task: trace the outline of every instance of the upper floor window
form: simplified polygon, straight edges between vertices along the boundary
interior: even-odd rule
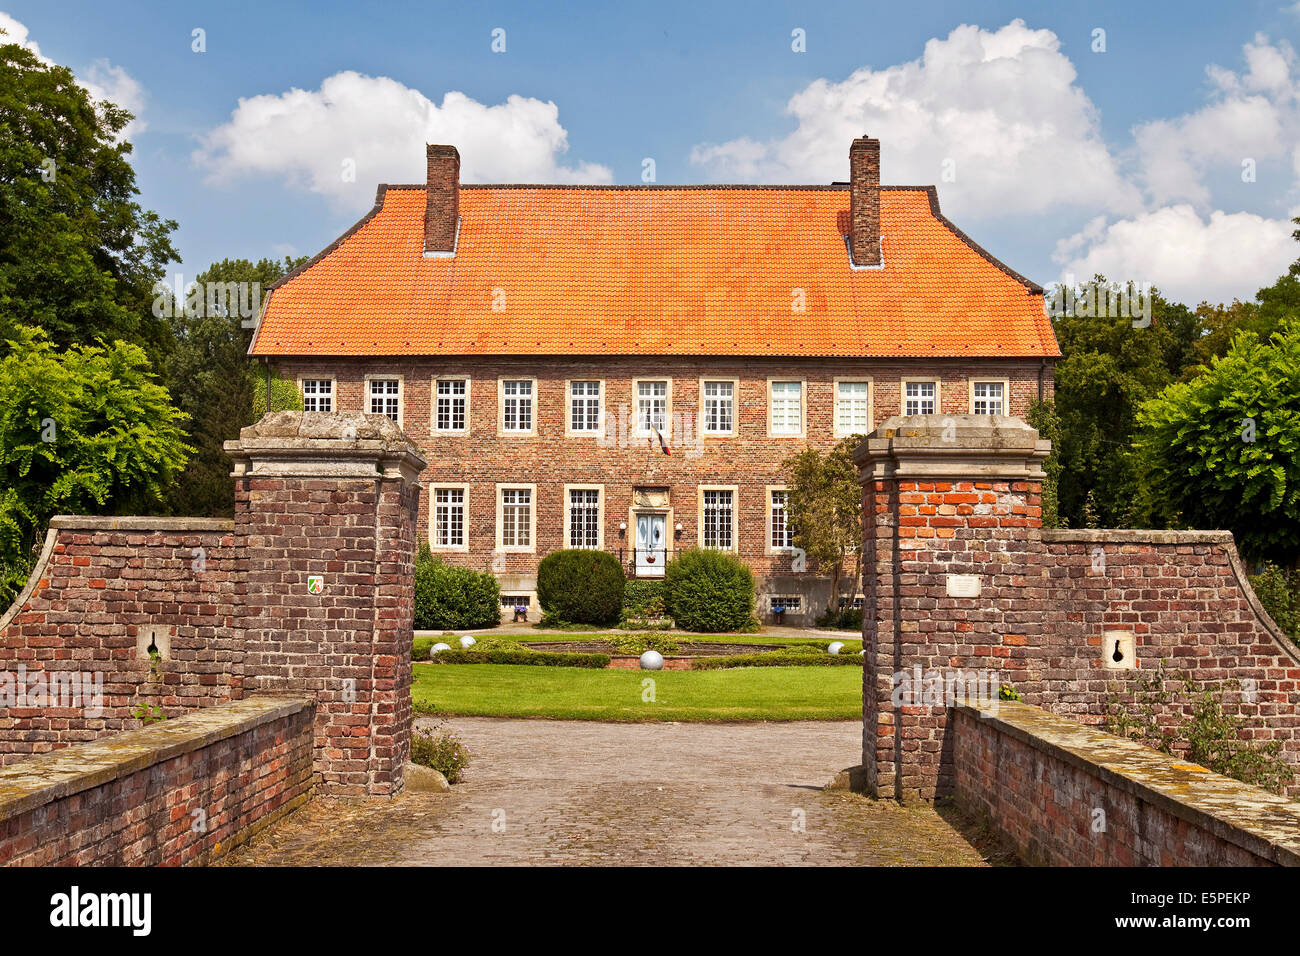
[[[304,411],[328,413],[334,411],[334,381],[330,379],[303,379],[301,383],[302,389]]]
[[[978,415],[1005,415],[1005,406],[1004,383],[999,381],[995,382],[977,382],[972,382],[972,413]]]
[[[904,392],[903,415],[933,414],[936,412],[937,396],[937,384],[933,381],[910,381],[904,383]]]
[[[601,381],[570,381],[570,432],[598,432],[602,430],[601,411]]]
[[[735,398],[734,392],[735,387],[732,381],[704,381],[703,388],[702,430],[704,434],[729,434],[734,430]]]
[[[637,414],[638,430],[646,433],[656,430],[664,430],[667,420],[668,394],[668,383],[665,379],[656,381],[641,381],[637,383]]]
[[[838,436],[845,437],[856,434],[867,434],[871,429],[871,383],[867,381],[841,381],[836,383],[836,432]]]
[[[502,430],[506,432],[529,432],[533,431],[534,413],[534,382],[530,380],[503,380],[502,385]]]
[[[800,435],[803,431],[802,408],[802,381],[772,381],[770,385],[771,393],[771,433],[775,435]]]
[[[369,399],[368,404],[368,412],[372,414],[383,415],[400,424],[400,410],[401,380],[397,378],[371,378],[368,382]]]
[[[436,431],[465,431],[467,427],[468,413],[468,382],[464,379],[438,379],[435,383],[434,427]]]

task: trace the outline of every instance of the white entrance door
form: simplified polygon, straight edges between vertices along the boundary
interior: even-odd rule
[[[637,516],[636,525],[637,534],[635,567],[637,576],[642,577],[663,576],[666,559],[665,535],[666,531],[666,516],[662,514],[643,514]]]

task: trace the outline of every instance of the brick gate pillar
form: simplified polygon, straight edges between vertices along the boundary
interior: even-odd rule
[[[235,529],[247,570],[237,622],[244,639],[245,693],[303,693],[317,698],[314,763],[322,791],[341,796],[392,795],[402,789],[410,742],[410,697],[414,567],[420,473],[426,462],[396,424],[382,416],[278,412],[241,431],[240,440],[224,444],[235,465]]]
[[[867,789],[873,796],[928,800],[952,790],[951,745],[947,730],[950,695],[977,695],[992,682],[1014,682],[1013,671],[1026,666],[1027,642],[1037,640],[1047,592],[1041,581],[1041,464],[1051,446],[1023,421],[1005,416],[929,416],[891,417],[870,434],[853,455],[863,487],[864,557],[864,766]]]

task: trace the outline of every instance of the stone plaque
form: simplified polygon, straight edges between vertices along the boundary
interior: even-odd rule
[[[981,596],[981,583],[979,575],[948,574],[946,583],[947,595],[953,597],[971,598]]]

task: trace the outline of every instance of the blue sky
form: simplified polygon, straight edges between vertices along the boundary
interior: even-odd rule
[[[885,182],[938,184],[943,210],[989,249],[1041,283],[1094,271],[1156,284],[1182,300],[1249,298],[1297,256],[1288,219],[1300,210],[1300,64],[1294,52],[1300,16],[1285,3],[909,3],[401,4],[284,4],[0,3],[14,34],[137,112],[135,163],[145,205],[180,223],[177,238],[187,279],[216,258],[315,253],[370,208],[376,183],[421,181],[423,141],[452,141],[461,148],[467,180],[641,182],[643,159],[654,158],[656,182],[820,182],[846,178],[849,139],[863,132],[881,137]],[[505,30],[505,52],[492,52],[493,30]],[[791,49],[796,28],[806,35],[806,53]],[[204,30],[205,52],[192,51],[194,29]]]

